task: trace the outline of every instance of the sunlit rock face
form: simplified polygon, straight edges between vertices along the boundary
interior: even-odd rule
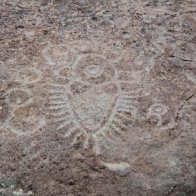
[[[1,21],[0,80],[0,195],[6,196],[15,195],[56,196],[75,195],[101,195],[105,196],[116,195],[195,195],[196,96],[196,78],[195,25],[196,21],[194,1],[181,1],[121,0],[117,1],[109,0],[53,0],[49,1],[1,0],[0,5]]]

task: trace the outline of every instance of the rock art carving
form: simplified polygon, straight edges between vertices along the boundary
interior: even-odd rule
[[[13,89],[12,89],[6,93],[7,95],[7,101],[14,107],[18,107],[27,105],[32,102],[32,95],[28,89],[27,90],[19,89],[15,89],[17,88]]]
[[[58,65],[54,71],[55,77],[66,78],[66,83],[62,83],[54,82],[46,85],[49,90],[49,96],[47,104],[47,123],[53,130],[58,131],[62,134],[64,138],[72,138],[74,144],[81,140],[86,149],[93,143],[93,149],[97,156],[102,156],[102,148],[110,150],[112,145],[119,145],[123,152],[120,160],[103,164],[110,169],[118,171],[122,171],[122,167],[126,172],[129,164],[126,160],[127,153],[125,144],[130,135],[137,138],[138,142],[146,134],[150,141],[151,136],[147,132],[140,135],[134,133],[135,129],[133,125],[135,121],[145,121],[145,117],[140,116],[137,106],[134,104],[136,100],[146,98],[151,93],[146,91],[144,85],[146,86],[145,79],[152,65],[143,63],[138,68],[138,60],[136,52],[112,47],[102,43],[100,43],[96,40],[90,41],[79,40],[78,42],[74,41],[63,47],[62,44],[58,45],[49,45],[43,51],[46,61],[51,65]],[[156,127],[161,131],[172,129],[175,125],[174,119],[170,117],[165,120],[165,117],[168,113],[168,107],[160,103],[156,103],[150,106],[146,114],[147,119],[156,118]],[[144,132],[139,127],[138,131]],[[123,62],[126,66],[122,68]]]
[[[175,126],[175,122],[173,118],[170,118],[170,121],[166,124],[164,125],[163,123],[162,116],[166,114],[167,114],[168,110],[168,107],[160,103],[156,103],[156,104],[151,105],[148,110],[147,117],[147,118],[151,118],[153,116],[157,117],[157,128],[158,126],[160,130],[166,130],[174,127]]]
[[[49,102],[47,103],[48,113],[48,122],[59,131],[64,132],[64,137],[69,137],[74,135],[76,141],[79,136],[85,136],[85,142],[84,146],[88,146],[89,141],[93,141],[94,143],[102,138],[108,138],[108,140],[113,142],[116,140],[123,142],[126,132],[131,130],[131,122],[137,115],[137,109],[132,104],[132,99],[137,97],[144,96],[144,90],[137,83],[141,79],[140,72],[118,71],[115,65],[116,64],[122,61],[117,58],[114,60],[114,56],[107,51],[96,50],[94,47],[92,52],[87,48],[79,48],[78,45],[72,46],[72,51],[75,47],[75,55],[72,62],[68,62],[67,50],[64,57],[63,55],[64,49],[58,54],[59,58],[47,57],[46,60],[51,58],[53,62],[60,63],[65,66],[59,70],[61,76],[69,78],[69,83],[64,85],[62,84],[49,84],[50,91]],[[94,149],[97,154],[98,152],[98,145],[94,144]],[[45,54],[46,50],[44,48],[44,55],[49,56],[51,53]],[[51,46],[52,50],[58,47],[56,46]],[[133,91],[128,91],[127,88],[132,88]],[[128,75],[125,79],[121,75]],[[137,78],[135,81],[130,79]],[[124,162],[123,165],[128,166]]]
[[[41,73],[37,70],[33,68],[28,69],[26,68],[22,70],[17,74],[16,81],[23,87],[21,88],[12,88],[6,92],[5,97],[5,101],[6,105],[9,105],[9,118],[5,121],[4,122],[4,127],[8,127],[11,131],[17,135],[23,135],[31,133],[43,126],[45,120],[41,119],[40,118],[37,122],[37,115],[38,117],[40,111],[39,107],[35,104],[33,99],[33,95],[31,91],[28,87],[29,84],[33,84],[40,81],[41,77]],[[1,110],[5,113],[5,108]],[[8,111],[8,107],[3,107],[6,108]]]
[[[0,195],[6,196],[17,195],[83,195],[87,196],[96,195],[195,195],[195,171],[196,121],[196,66],[195,34],[196,28],[196,1],[188,0],[174,1],[162,0],[40,0],[0,0],[1,27],[0,32],[0,102]]]

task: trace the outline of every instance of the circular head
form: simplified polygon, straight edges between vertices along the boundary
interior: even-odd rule
[[[111,81],[115,74],[115,70],[113,66],[104,58],[102,56],[92,55],[85,55],[78,59],[74,66],[74,73],[78,76],[79,76],[81,80],[87,82],[97,84],[109,81]]]

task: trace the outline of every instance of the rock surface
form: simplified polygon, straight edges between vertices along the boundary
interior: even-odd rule
[[[190,196],[196,194],[196,84],[196,2],[192,0],[53,0],[0,0],[0,7],[0,185],[0,196],[28,196],[26,195],[41,196],[135,196],[143,195],[154,196],[162,195],[179,196]]]

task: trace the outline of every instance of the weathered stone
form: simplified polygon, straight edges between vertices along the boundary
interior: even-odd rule
[[[98,1],[92,0],[30,0],[1,0],[0,5],[1,25],[0,74],[0,195],[7,196],[15,195],[56,196],[74,195],[79,196],[141,195],[155,196],[160,195],[195,195],[196,190],[195,181],[196,149],[196,50],[195,46],[196,2],[187,0],[182,1],[154,0],[102,0]]]

